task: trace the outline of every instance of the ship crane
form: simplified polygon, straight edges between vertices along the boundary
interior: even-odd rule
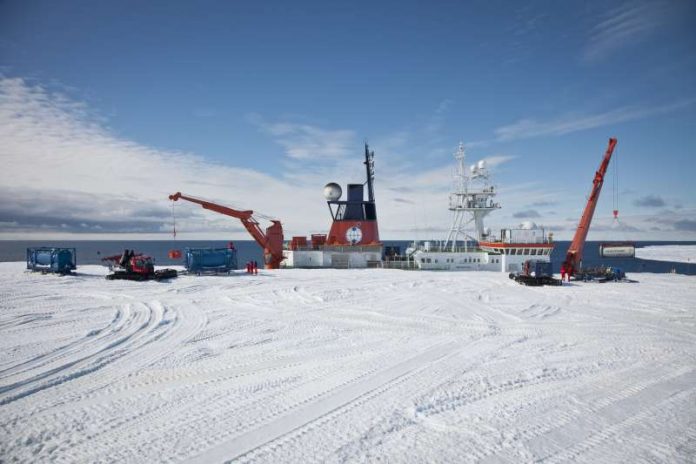
[[[586,239],[603,184],[605,175],[615,147],[617,143],[617,138],[610,138],[606,152],[600,165],[594,176],[593,185],[590,194],[573,239],[568,249],[563,265],[569,276],[573,276],[581,267],[584,247]]]
[[[205,209],[236,218],[240,220],[246,229],[263,250],[265,269],[278,269],[283,258],[282,254],[283,244],[283,230],[280,220],[271,219],[271,224],[264,233],[252,210],[239,210],[196,198],[178,192],[169,196],[169,200],[176,201],[181,199],[201,205]]]

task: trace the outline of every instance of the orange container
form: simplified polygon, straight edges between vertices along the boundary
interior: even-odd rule
[[[168,257],[171,259],[180,259],[182,256],[182,254],[180,250],[173,249],[168,252]]]

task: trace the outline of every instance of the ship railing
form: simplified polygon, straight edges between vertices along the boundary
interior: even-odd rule
[[[430,252],[437,252],[448,253],[452,252],[457,253],[467,252],[474,253],[487,253],[487,252],[475,246],[470,246],[466,247],[462,246],[452,248],[451,246],[431,245],[430,246],[420,245],[418,249],[421,251]]]
[[[415,259],[410,258],[406,257],[385,257],[381,264],[381,268],[392,269],[396,269],[409,270],[418,269],[418,267]]]
[[[484,240],[487,242],[492,242],[496,243],[497,242],[507,244],[527,244],[531,245],[536,244],[550,244],[555,242],[547,238],[537,238],[533,240],[528,239],[512,238],[507,238],[507,237],[502,240],[493,240],[495,239]]]
[[[318,251],[341,252],[377,252],[381,253],[383,247],[381,244],[377,245],[357,245],[353,246],[347,245],[330,245],[324,244],[316,247],[310,246],[312,245],[295,247],[292,251]],[[285,250],[290,250],[292,249],[286,246]]]

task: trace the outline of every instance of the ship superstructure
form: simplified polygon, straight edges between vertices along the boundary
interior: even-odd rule
[[[481,160],[467,168],[464,145],[460,143],[457,151],[454,155],[457,165],[453,192],[449,196],[449,209],[454,215],[449,233],[444,241],[426,241],[414,244],[407,252],[417,268],[427,270],[480,270],[510,272],[520,271],[525,260],[533,259],[549,262],[553,244],[550,234],[546,234],[545,230],[530,222],[521,224],[518,228],[502,229],[497,237],[484,225],[484,217],[501,207],[495,200],[496,188],[492,183],[490,171],[485,161]]]
[[[347,185],[347,199],[341,200],[343,192],[339,184],[332,182],[323,187],[332,220],[331,226],[328,234],[313,234],[308,242],[307,236],[294,236],[283,252],[283,266],[307,268],[319,267],[338,268],[353,268],[380,267],[383,247],[379,235],[374,189],[374,152],[365,144],[365,157],[366,183]]]
[[[454,250],[458,241],[463,241],[465,246],[471,240],[481,240],[487,237],[483,222],[484,217],[493,211],[500,208],[499,204],[494,202],[495,188],[490,182],[490,177],[486,162],[482,160],[472,166],[467,171],[464,146],[461,142],[454,156],[457,161],[457,167],[455,177],[456,190],[449,195],[449,210],[453,212],[453,222],[445,243],[445,247],[450,247]],[[471,237],[468,233],[473,222],[476,237]]]

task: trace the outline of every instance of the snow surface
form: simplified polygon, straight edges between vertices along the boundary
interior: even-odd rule
[[[636,248],[635,252],[637,258],[648,260],[687,263],[696,263],[696,245],[656,245]]]
[[[204,277],[184,276],[167,283],[104,281],[105,268],[81,265],[78,276],[59,277],[24,272],[22,263],[0,263],[0,460],[34,462],[284,462],[598,462],[693,462],[696,446],[696,277],[666,274],[631,274],[639,283],[576,283],[559,287],[524,288],[498,273],[419,272],[392,270],[297,270],[261,271],[260,276]]]

